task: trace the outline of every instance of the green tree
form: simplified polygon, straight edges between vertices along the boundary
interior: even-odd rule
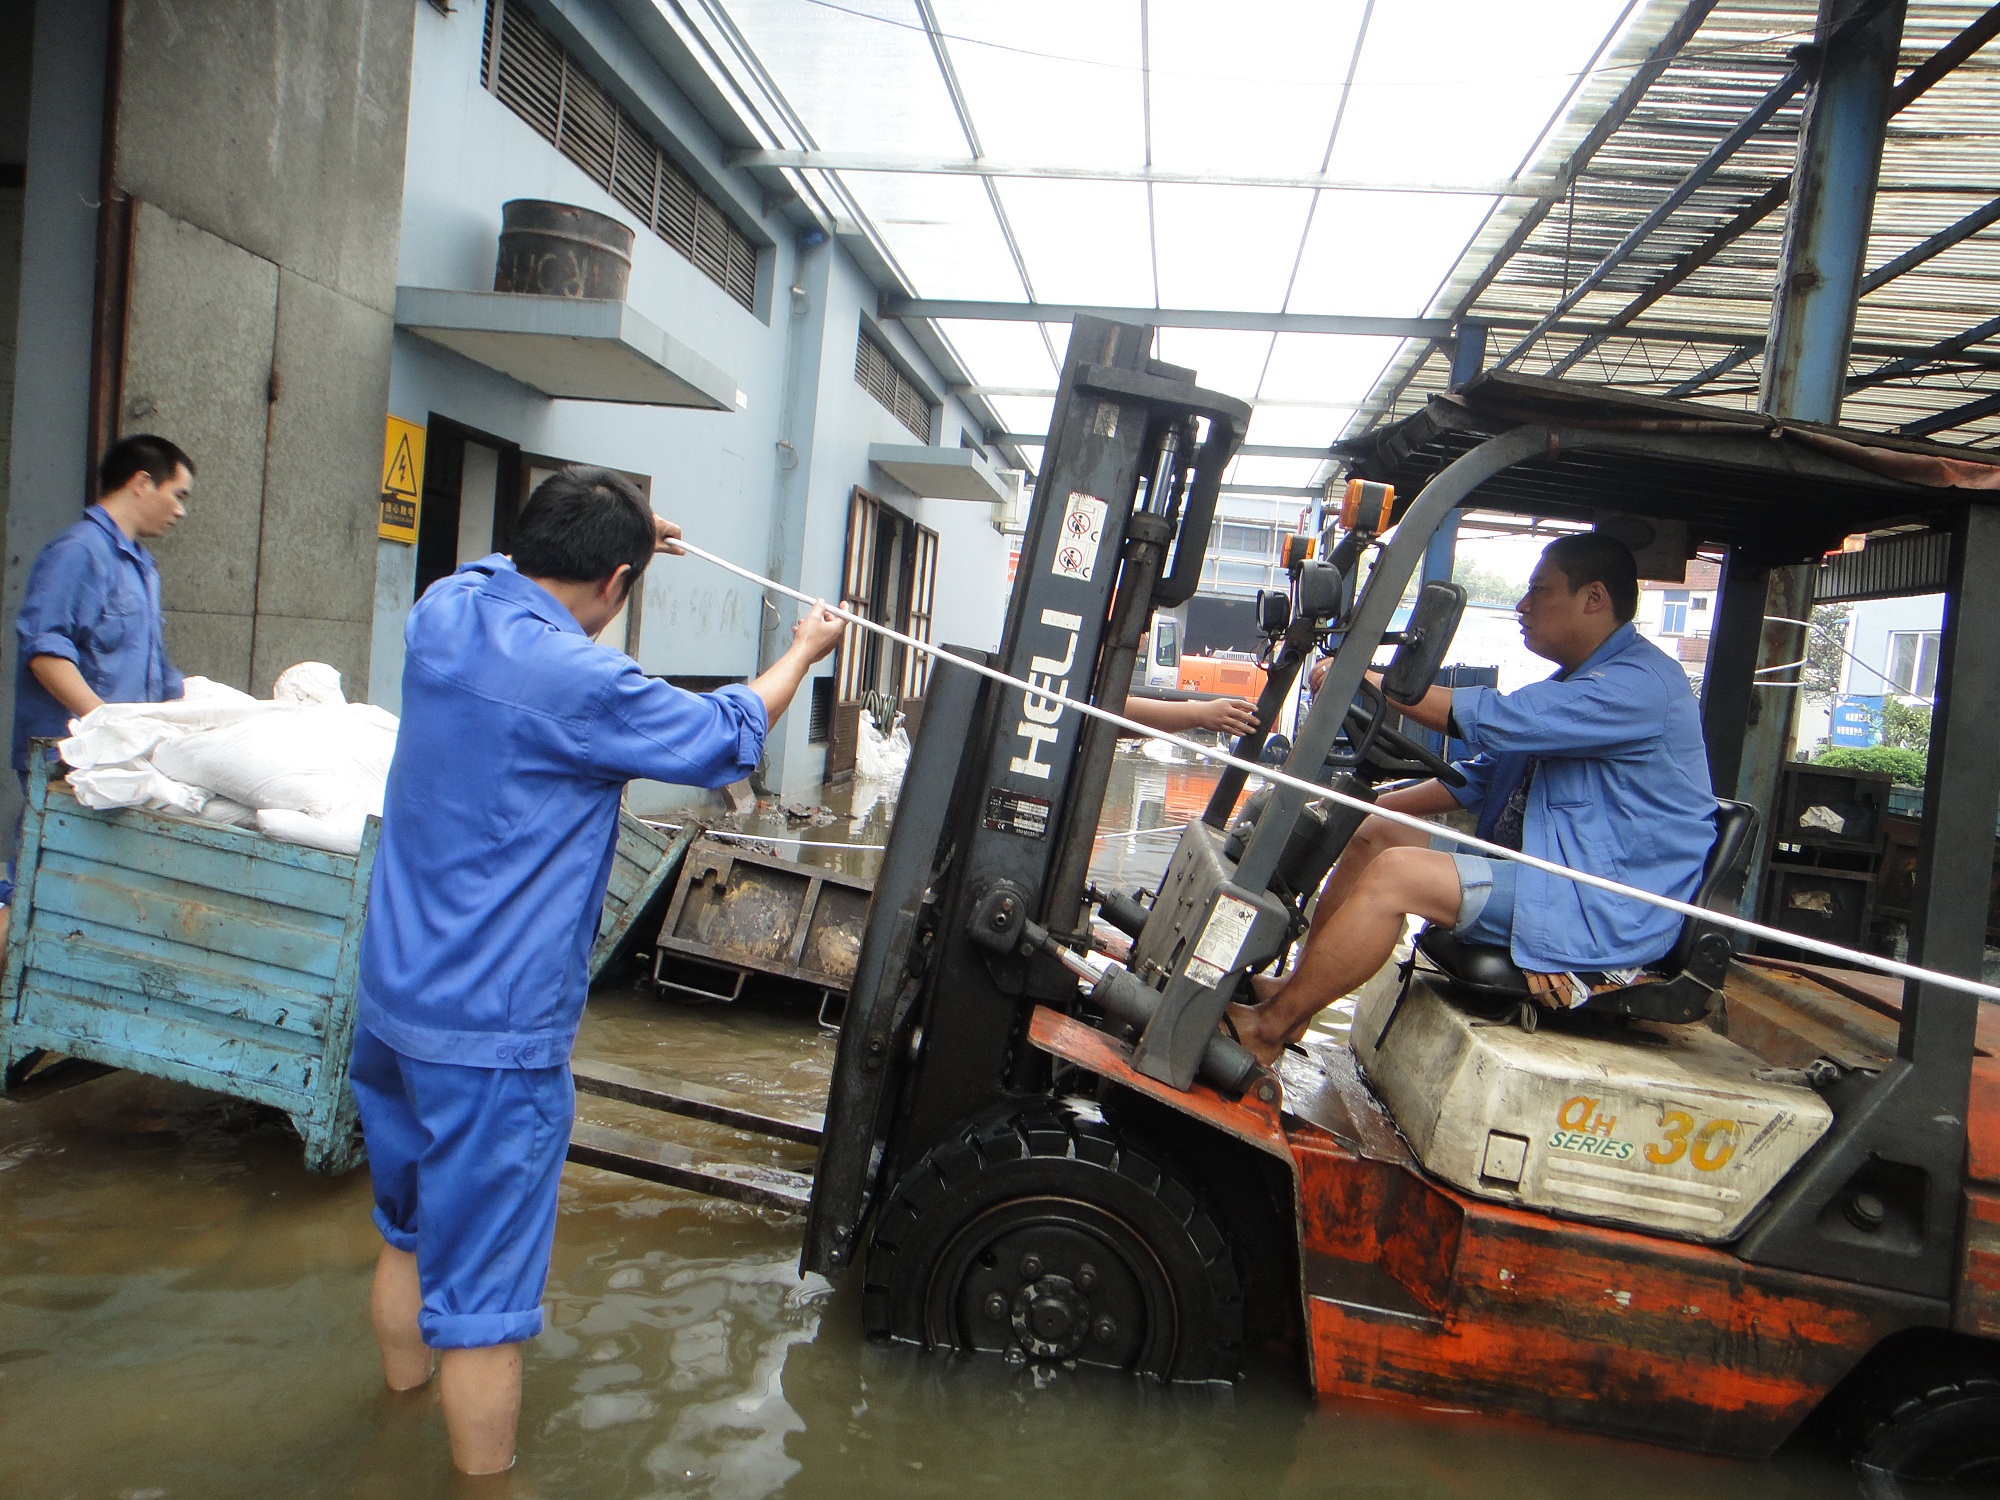
[[[1454,559],[1453,581],[1467,590],[1468,603],[1512,607],[1525,591],[1525,583],[1484,567],[1462,555]]]
[[[1846,604],[1815,605],[1811,612],[1801,683],[1806,699],[1827,702],[1839,695],[1846,656],[1847,625],[1851,611]]]
[[[1885,703],[1881,724],[1882,744],[1887,747],[1911,751],[1927,758],[1933,711],[1929,706],[1905,703],[1894,697],[1889,697]]]

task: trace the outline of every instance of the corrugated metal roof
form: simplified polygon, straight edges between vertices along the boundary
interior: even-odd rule
[[[1499,358],[1619,243],[1791,70],[1790,51],[1813,36],[1815,0],[1714,4],[1650,83],[1625,100],[1606,87],[1548,144],[1529,175],[1574,172],[1561,199],[1502,205],[1461,260],[1432,311],[1494,324],[1488,352]],[[1785,220],[1781,204],[1567,369],[1565,377],[1655,395],[1680,394],[1734,409],[1753,408]],[[1890,122],[1866,263],[1872,271],[2000,198],[2000,42],[1990,41],[1898,113]],[[1508,368],[1527,374],[1549,374],[1679,262],[1725,230],[1790,177],[1798,139],[1803,94],[1795,96],[1625,262]],[[1919,353],[2000,314],[2000,226],[1990,225],[1865,295],[1858,314],[1850,377],[1864,378],[1897,357]],[[2000,394],[2000,325],[1963,352],[1927,362],[1919,373],[1851,388],[1841,416],[1843,426],[1887,432]],[[1392,363],[1349,429],[1350,436],[1412,409],[1448,383],[1450,352],[1441,344],[1412,343]],[[1993,9],[1985,0],[1910,0],[1898,77],[1907,75]],[[1989,446],[2000,440],[2000,400],[1992,412],[1938,431],[1949,442]],[[1687,390],[1680,389],[1748,342],[1750,357]],[[1591,150],[1588,132],[1609,118],[1617,125]]]

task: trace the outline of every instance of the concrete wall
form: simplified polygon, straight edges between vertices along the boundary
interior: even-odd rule
[[[199,6],[126,6],[114,176],[134,211],[120,430],[157,430],[186,447],[200,471],[188,520],[157,545],[171,651],[178,666],[262,693],[284,667],[307,657],[335,664],[353,696],[366,695],[375,597],[375,512],[387,396],[411,38],[409,0],[211,0]]]
[[[737,411],[704,412],[554,400],[403,331],[395,335],[389,411],[420,424],[435,414],[538,454],[650,475],[655,509],[682,523],[690,540],[795,587],[830,596],[839,588],[849,494],[858,483],[940,532],[937,638],[974,645],[996,645],[1004,606],[1007,545],[984,505],[930,501],[894,491],[865,461],[869,442],[914,440],[853,378],[856,339],[877,292],[841,248],[765,207],[757,187],[725,165],[723,142],[606,0],[536,4],[537,15],[765,249],[756,310],[747,310],[662,240],[637,225],[628,302],[731,376],[745,397]],[[398,281],[401,285],[490,290],[503,203],[519,196],[569,201],[632,223],[632,215],[482,86],[483,4],[465,4],[449,16],[417,6]],[[692,559],[659,562],[648,572],[637,659],[656,676],[752,676],[785,646],[796,611],[766,608],[763,591]],[[372,697],[393,709],[415,569],[414,547],[382,542],[375,571]],[[808,744],[803,693],[798,711],[771,737],[765,783],[785,795],[808,795],[823,771],[823,748]],[[944,384],[898,326],[879,332],[936,399]],[[948,398],[939,427],[953,446],[970,418]],[[641,787],[634,805],[664,808],[676,795]]]

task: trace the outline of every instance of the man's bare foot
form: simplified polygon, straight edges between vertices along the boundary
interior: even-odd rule
[[[1271,1001],[1281,992],[1289,980],[1289,976],[1281,975],[1260,975],[1252,974],[1247,977],[1260,1005]]]
[[[1235,1030],[1238,1041],[1261,1063],[1268,1068],[1274,1067],[1285,1046],[1284,1037],[1272,1038],[1266,1034],[1264,1018],[1258,1008],[1232,1003],[1227,1007],[1227,1015]]]

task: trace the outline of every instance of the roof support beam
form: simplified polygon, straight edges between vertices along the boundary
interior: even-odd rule
[[[1950,358],[2000,333],[2000,316],[1985,321],[1913,354],[1893,360],[1859,376],[1851,377],[1846,384],[1849,390],[1883,383],[1918,371],[1927,366]]]
[[[1504,368],[1529,350],[1560,318],[1605,281],[1622,264],[1725,163],[1799,92],[1807,80],[1803,71],[1795,65],[1748,113],[1624,238],[1513,347],[1495,363],[1495,368]]]
[[[1236,457],[1290,459],[1320,461],[1333,460],[1336,456],[1329,447],[1245,444],[1236,450]],[[995,441],[1038,447],[1044,446],[1046,435],[1009,432],[1000,435]]]
[[[1449,334],[1451,324],[1445,319],[1189,310],[1052,303],[956,300],[886,297],[880,300],[878,315],[885,319],[921,319],[1065,323],[1081,315],[1159,327],[1209,329],[1266,333],[1288,332],[1402,338],[1441,338]]]
[[[1274,188],[1307,191],[1339,191],[1543,199],[1559,198],[1564,187],[1554,179],[1507,178],[1464,182],[1385,182],[1311,175],[1268,175],[1203,171],[1178,171],[1153,167],[1120,167],[998,161],[984,156],[944,158],[912,157],[823,150],[741,150],[728,153],[727,162],[737,167],[940,176],[1174,185]]]
[[[1791,185],[1789,176],[1765,192],[1702,243],[1661,274],[1640,296],[1609,319],[1601,331],[1589,335],[1547,373],[1552,377],[1561,376],[1600,345],[1626,327],[1742,235],[1756,226],[1787,201]]]
[[[1930,58],[1915,68],[1897,84],[1890,97],[1890,115],[1900,112],[2000,34],[2000,4],[1995,4],[1977,18]]]
[[[1756,227],[1789,200],[1792,179],[1788,174],[1668,269],[1636,299],[1609,320],[1601,332],[1590,335],[1548,372],[1552,376],[1561,376],[1748,231]],[[1889,110],[1891,116],[1908,106],[2000,32],[2000,4],[1996,4],[1903,79],[1891,94]],[[1994,220],[1973,224],[1974,215],[1952,227],[1954,231],[1970,224],[1957,238],[1943,240],[1942,235],[1906,253],[1914,259],[1897,258],[1871,274],[1861,287],[1864,295]],[[1707,372],[1674,388],[1670,395],[1686,395],[1713,376]],[[1719,374],[1743,361],[1734,356],[1713,372]],[[1988,206],[2000,215],[2000,203]]]
[[[1865,295],[1997,222],[2000,222],[2000,197],[1992,201],[1867,274],[1861,282],[1860,293]]]
[[[1766,215],[1789,197],[1789,177],[1672,269],[1639,299],[1613,318],[1603,331],[1588,337],[1548,373],[1557,377],[1619,330],[1742,231]],[[1996,199],[1867,274],[1859,285],[1864,296],[2000,220],[2000,199]],[[1847,379],[1845,388],[1850,391],[1912,372],[1936,358],[1954,354],[2000,327],[1998,319],[1972,339],[1946,340],[1925,353],[1904,358],[1867,375]],[[1763,347],[1764,340],[1745,346],[1667,391],[1669,397],[1687,396],[1708,382],[1747,361]]]
[[[1597,151],[1622,125],[1708,17],[1718,0],[1692,0],[1629,78],[1624,87],[1568,157],[1558,178],[1566,186],[1585,170]],[[1465,318],[1497,276],[1534,234],[1559,199],[1541,199],[1529,205],[1494,256],[1478,271],[1454,309],[1454,321]],[[1408,359],[1407,365],[1385,397],[1374,398],[1364,430],[1391,409],[1440,345],[1435,342]]]
[[[1947,411],[1931,415],[1903,425],[1895,430],[1902,435],[1918,437],[1952,429],[2000,412],[2000,392],[1996,392]]]

